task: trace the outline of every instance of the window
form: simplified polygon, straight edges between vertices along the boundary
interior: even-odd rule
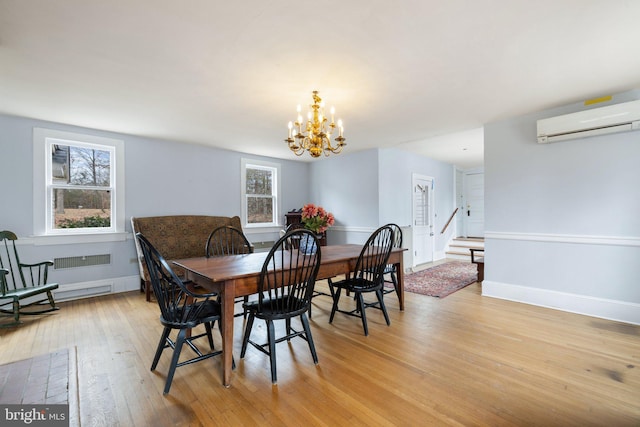
[[[124,232],[124,209],[123,154],[124,146],[122,141],[106,138],[35,128],[34,133],[34,228],[37,235],[83,234],[91,233]]]
[[[242,211],[244,224],[249,227],[268,226],[277,226],[279,215],[279,179],[280,165],[278,164],[252,160],[242,159],[242,194],[243,202]]]

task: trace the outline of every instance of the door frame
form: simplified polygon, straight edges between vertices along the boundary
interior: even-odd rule
[[[411,194],[412,234],[412,249],[413,253],[411,258],[412,260],[412,267],[417,266],[415,252],[415,245],[417,241],[416,235],[417,233],[415,224],[416,222],[416,213],[414,199],[414,190],[417,180],[425,180],[431,182],[431,190],[428,194],[429,198],[429,210],[428,214],[430,227],[431,229],[429,233],[431,250],[431,259],[424,262],[426,263],[433,262],[435,255],[435,222],[434,224],[435,216],[435,206],[434,208],[435,199],[434,195],[435,191],[435,177],[424,175],[416,173],[412,173]]]
[[[463,175],[463,184],[462,188],[463,196],[463,233],[457,233],[462,237],[469,237],[468,217],[467,213],[469,201],[468,200],[468,179],[469,175],[483,175],[483,181],[484,179],[484,169],[482,168],[480,169],[473,169],[462,171]],[[483,231],[482,236],[470,236],[473,237],[484,237],[484,217],[483,219]],[[483,201],[484,199],[484,190],[483,192]]]

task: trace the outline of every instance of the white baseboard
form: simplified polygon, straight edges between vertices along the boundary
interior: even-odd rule
[[[88,282],[81,282],[69,284],[60,284],[58,289],[53,291],[56,302],[66,301],[109,294],[131,291],[140,289],[140,275],[130,276],[106,279]]]
[[[489,281],[485,280],[482,284],[482,295],[485,296],[518,302],[601,318],[633,324],[640,325],[640,304],[619,301],[549,290]]]

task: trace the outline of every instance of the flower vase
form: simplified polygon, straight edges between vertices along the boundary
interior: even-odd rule
[[[315,240],[312,236],[308,234],[304,234],[301,238],[300,243],[300,250],[305,254],[310,255],[316,253],[318,249],[317,244]]]

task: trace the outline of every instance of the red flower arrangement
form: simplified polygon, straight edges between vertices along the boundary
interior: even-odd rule
[[[334,225],[335,220],[333,214],[327,211],[323,208],[310,203],[303,206],[301,219],[306,228],[316,233],[322,233],[327,230],[330,226]]]

